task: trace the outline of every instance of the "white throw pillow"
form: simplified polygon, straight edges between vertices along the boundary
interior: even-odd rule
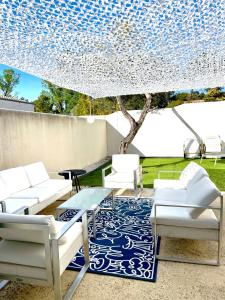
[[[183,185],[187,187],[188,183],[193,177],[197,171],[201,168],[199,165],[193,162],[192,162],[188,164],[181,173],[180,178],[179,178],[181,181]]]
[[[15,167],[17,168],[13,168],[1,171],[0,174],[1,177],[4,181],[10,194],[12,194],[21,191],[30,187],[30,183],[26,174],[23,168],[24,167]]]
[[[38,162],[24,166],[24,168],[30,182],[30,185],[33,186],[34,186],[45,181],[49,179],[49,176],[45,167],[43,163],[44,162]]]
[[[139,166],[139,155],[135,154],[114,154],[112,157],[112,165],[113,169],[117,172],[127,172],[136,170]]]
[[[193,177],[188,181],[187,185],[187,189],[189,189],[203,177],[206,176],[208,177],[208,173],[207,172],[204,168],[200,167],[200,168],[198,171],[197,169]]]
[[[217,188],[213,182],[206,176],[202,178],[197,182],[188,190],[187,199],[187,203],[190,204],[202,206],[209,206],[217,197],[221,195],[220,191]],[[187,210],[189,210],[189,214],[190,214],[192,218],[196,218],[201,215],[205,208],[191,208]]]

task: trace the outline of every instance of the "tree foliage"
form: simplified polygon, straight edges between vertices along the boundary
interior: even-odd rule
[[[12,96],[12,93],[15,87],[19,84],[20,76],[20,75],[16,73],[13,69],[7,69],[3,70],[3,74],[0,77],[0,90],[4,96]]]
[[[79,93],[78,93],[74,91],[59,87],[47,81],[43,81],[43,90],[38,98],[34,103],[35,107],[35,111],[41,112],[45,112],[59,114],[70,114],[72,109],[76,106],[77,103],[79,98]]]

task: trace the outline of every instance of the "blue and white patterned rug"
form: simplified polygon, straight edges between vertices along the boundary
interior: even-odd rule
[[[154,253],[154,240],[151,231],[151,225],[149,219],[152,206],[151,200],[146,198],[135,200],[132,198],[116,198],[114,212],[110,211],[99,211],[96,220],[96,230],[97,234],[96,239],[90,237],[90,256],[91,260],[89,269],[88,271],[93,273],[118,276],[133,279],[147,280],[152,282],[156,282],[157,264]],[[67,268],[70,270],[80,270],[84,263],[82,248]],[[68,221],[76,214],[76,210],[68,210],[59,216],[59,220]],[[111,198],[106,198],[100,206],[106,207],[111,205]],[[92,221],[89,224],[89,232],[92,233]]]

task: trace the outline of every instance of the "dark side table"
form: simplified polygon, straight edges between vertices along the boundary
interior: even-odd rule
[[[86,174],[86,171],[83,169],[69,169],[61,171],[58,173],[60,176],[64,176],[64,179],[70,179],[71,177],[72,182],[72,184],[75,188],[76,186],[76,192],[79,192],[81,190],[78,176],[80,176]]]

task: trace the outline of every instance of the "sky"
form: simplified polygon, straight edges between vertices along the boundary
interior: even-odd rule
[[[17,85],[13,94],[14,95],[19,98],[23,97],[31,102],[37,99],[41,92],[43,88],[42,87],[42,80],[39,78],[29,74],[21,71],[18,69],[10,67],[9,66],[0,64],[0,77],[2,74],[3,70],[9,68],[13,69],[16,73],[20,74],[20,81],[18,85]],[[186,92],[190,92],[190,90],[179,90],[181,91],[177,91],[177,93]],[[204,90],[200,88],[199,92],[204,92]],[[223,88],[223,91],[225,91],[225,88]]]
[[[30,100],[28,101],[33,101],[37,99],[42,89],[42,80],[39,78],[31,75],[14,68],[12,68],[8,66],[0,64],[0,75],[2,75],[4,69],[11,68],[9,69],[14,69],[15,72],[19,74],[20,74],[20,81],[18,85],[17,85],[13,94],[19,98],[24,97],[24,98]]]

